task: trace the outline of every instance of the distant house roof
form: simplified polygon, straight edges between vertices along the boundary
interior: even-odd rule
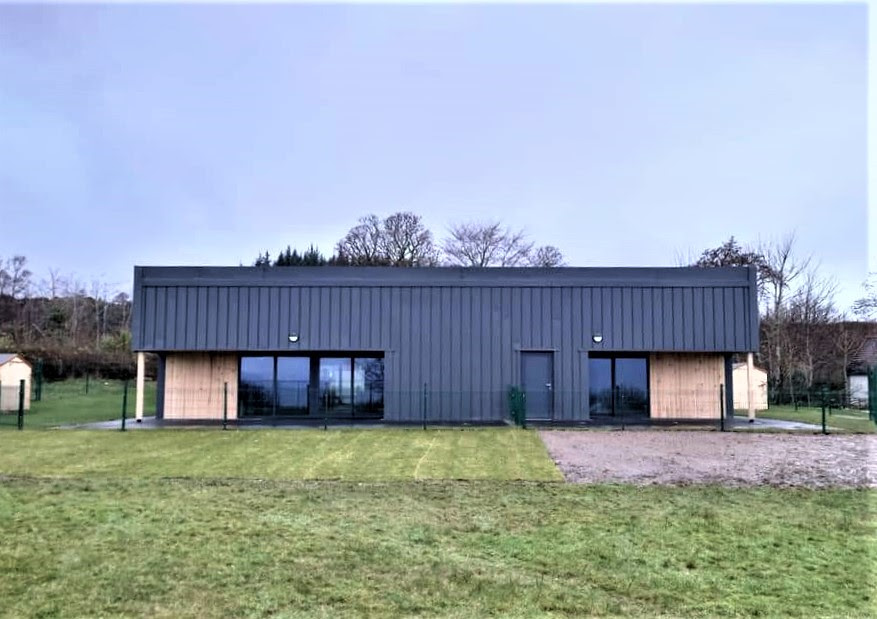
[[[13,353],[0,353],[0,366],[1,366],[12,360],[16,358],[20,358],[19,354]],[[21,360],[30,365],[25,359],[21,358]]]
[[[851,363],[848,368],[848,374],[865,374],[872,367],[877,367],[877,337],[867,337],[863,342],[860,348],[853,354]]]

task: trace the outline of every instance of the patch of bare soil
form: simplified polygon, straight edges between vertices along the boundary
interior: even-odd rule
[[[690,484],[718,484],[730,486],[750,486],[754,485],[820,487],[877,487],[877,435],[813,435],[730,433],[699,431],[629,431],[541,431],[541,437],[567,481],[578,483],[616,483],[685,485]]]

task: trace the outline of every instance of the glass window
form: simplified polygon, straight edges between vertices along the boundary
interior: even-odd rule
[[[352,414],[352,358],[321,358],[319,362],[320,397],[320,410],[331,414],[348,415]]]
[[[383,411],[384,365],[382,358],[355,358],[354,363],[353,385],[354,393],[354,402],[356,414],[369,415],[382,415]]]
[[[241,415],[246,416],[261,416],[272,415],[274,411],[274,357],[242,357],[240,367],[240,390],[239,394]]]
[[[647,361],[643,358],[617,358],[615,362],[615,382],[618,388],[616,408],[625,414],[644,414],[648,412],[648,386]]]
[[[649,415],[648,392],[648,362],[646,358],[626,357],[590,357],[588,361],[589,375],[589,406],[591,415]]]
[[[612,415],[612,359],[606,358],[589,358],[589,392],[590,410],[591,414],[602,415]]]
[[[310,359],[306,357],[278,357],[277,362],[276,390],[277,396],[277,415],[308,415],[308,391],[310,379]]]

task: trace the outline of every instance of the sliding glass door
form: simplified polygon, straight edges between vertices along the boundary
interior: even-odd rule
[[[384,358],[377,356],[346,356],[325,353],[294,356],[244,356],[240,358],[239,411],[240,417],[307,416],[341,418],[383,418]]]
[[[590,412],[593,416],[649,416],[648,359],[644,357],[614,356],[591,356],[588,361],[589,396]]]

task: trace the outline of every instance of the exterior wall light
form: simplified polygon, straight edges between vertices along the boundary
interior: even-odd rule
[[[593,342],[598,344],[602,342],[603,338],[602,334],[598,332],[599,333],[594,333],[592,337]]]
[[[290,333],[288,337],[289,342],[293,343],[297,343],[299,340],[299,334],[297,333]]]

